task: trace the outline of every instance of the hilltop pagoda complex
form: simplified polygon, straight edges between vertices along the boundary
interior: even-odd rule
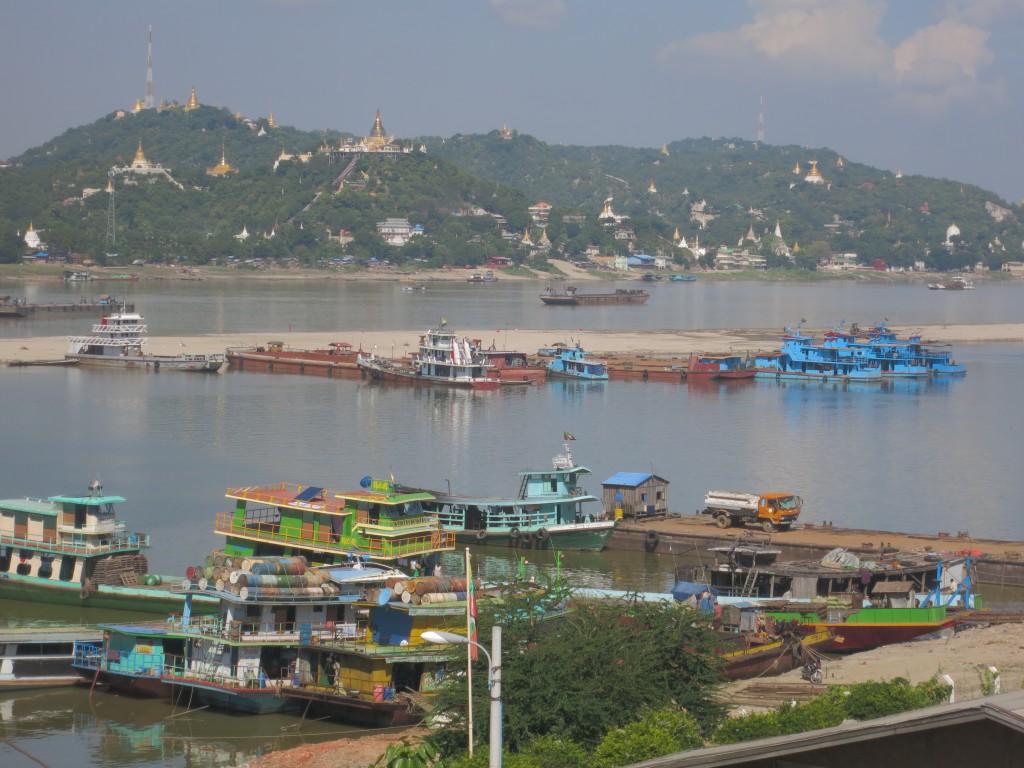
[[[321,150],[331,154],[335,153],[342,154],[388,154],[395,155],[412,153],[412,147],[404,147],[396,143],[393,135],[389,136],[383,126],[379,108],[376,115],[374,124],[369,134],[357,142],[352,139],[347,139],[336,147],[328,147]]]

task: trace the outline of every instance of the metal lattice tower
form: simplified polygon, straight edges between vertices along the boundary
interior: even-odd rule
[[[152,45],[152,26],[149,24],[147,67],[147,76],[146,89],[144,103],[145,107],[150,109],[155,106],[155,102],[153,84]]]
[[[764,104],[763,93],[760,99],[760,105],[758,117],[758,122],[757,139],[758,143],[764,143],[765,139],[764,112]]]
[[[114,174],[112,170],[108,175],[108,185],[107,190],[109,194],[107,220],[107,228],[106,239],[108,247],[112,249],[116,248],[116,195],[114,183]]]

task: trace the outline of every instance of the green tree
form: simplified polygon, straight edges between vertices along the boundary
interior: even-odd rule
[[[615,768],[703,746],[704,742],[696,723],[686,711],[673,707],[665,707],[658,710],[645,712],[639,720],[609,732],[595,748],[593,765],[597,768]]]

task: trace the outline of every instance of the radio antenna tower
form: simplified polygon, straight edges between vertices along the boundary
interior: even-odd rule
[[[152,109],[155,105],[153,82],[152,45],[152,25],[149,24],[148,33],[147,79],[144,105],[147,109]]]
[[[760,106],[758,116],[757,140],[759,144],[763,144],[765,140],[764,119],[764,105],[763,92],[760,98]]]

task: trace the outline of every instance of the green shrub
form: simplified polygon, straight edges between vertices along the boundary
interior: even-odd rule
[[[596,747],[592,764],[597,768],[614,768],[703,746],[704,741],[694,720],[686,711],[671,706],[644,713],[640,720],[610,731]]]

